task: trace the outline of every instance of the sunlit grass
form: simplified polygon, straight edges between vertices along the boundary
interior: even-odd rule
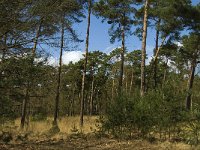
[[[73,129],[77,129],[77,132],[89,133],[96,129],[96,125],[95,127],[97,116],[84,116],[84,125],[81,129],[79,123],[79,116],[74,116],[76,117],[63,117],[58,119],[58,126],[59,128],[61,133],[70,134],[74,132]],[[49,117],[45,120],[41,121],[30,121],[28,125],[25,126],[25,130],[29,132],[40,133],[46,132],[46,131],[50,130],[52,126],[53,118]],[[14,126],[13,124],[12,126],[18,127],[19,130],[20,124],[20,119],[16,119],[14,122]]]

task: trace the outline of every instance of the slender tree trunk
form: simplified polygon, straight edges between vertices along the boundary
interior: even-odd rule
[[[74,106],[75,92],[75,86],[74,86],[71,100],[70,112],[70,116],[74,116]]]
[[[22,104],[22,108],[21,121],[20,128],[23,129],[24,129],[26,117],[26,114],[27,110],[26,112],[28,102],[30,97],[29,96],[29,89],[31,88],[26,88],[25,98],[24,99]],[[27,86],[29,87],[29,83],[30,84],[29,82]]]
[[[92,70],[92,85],[91,90],[90,103],[90,115],[92,115],[93,111],[93,102],[94,88],[94,74]],[[92,67],[92,69],[93,69],[93,68]]]
[[[7,34],[5,34],[3,38],[4,45],[2,51],[2,63],[4,61],[6,52],[7,50]]]
[[[80,126],[83,127],[83,123],[84,107],[84,100],[85,92],[84,94],[85,90],[85,83],[86,69],[88,57],[89,40],[90,29],[90,25],[91,11],[91,0],[88,0],[88,18],[87,29],[86,42],[85,57],[84,67],[82,79],[82,83],[81,96],[81,102],[80,117]]]
[[[2,50],[2,55],[1,59],[0,64],[4,64],[3,63],[5,59],[5,53],[7,50],[7,35],[6,33],[3,37],[3,48],[1,49],[0,50]],[[2,79],[2,72],[3,72],[2,68],[0,68],[0,82]]]
[[[191,105],[192,101],[191,103],[192,90],[194,78],[195,71],[196,65],[196,61],[193,61],[191,65],[191,68],[189,77],[187,86],[187,90],[186,103],[186,108],[187,110],[191,110]]]
[[[167,66],[168,62],[168,58],[167,61],[165,63],[164,70],[164,74],[163,78],[162,89],[164,85],[167,77],[167,70],[168,64]]]
[[[146,51],[146,44],[147,32],[147,28],[148,12],[148,6],[149,0],[146,0],[145,3],[144,15],[143,26],[143,32],[142,47],[142,54],[141,69],[141,87],[140,92],[141,96],[144,96],[146,86],[145,83],[145,67]]]
[[[122,42],[121,57],[121,61],[120,72],[119,81],[118,94],[120,94],[121,96],[122,92],[123,80],[124,66],[124,60],[125,46],[125,35],[124,26],[122,26]]]
[[[126,75],[124,76],[126,76],[125,79],[126,84],[125,85],[126,94],[128,94],[128,72],[125,72]]]
[[[32,51],[33,59],[35,57],[37,45],[38,44],[38,40],[40,35],[42,24],[42,18],[39,24],[36,32],[36,36],[34,41],[34,45]]]
[[[153,68],[154,66],[153,70],[153,74],[154,84],[154,89],[158,88],[157,87],[157,58],[153,63]],[[156,55],[157,50],[158,52],[159,37],[159,31],[157,28],[156,35],[156,43],[154,53],[154,58]],[[157,22],[160,23],[160,22],[161,21]]]
[[[129,92],[131,96],[132,91],[133,81],[134,74],[134,70],[132,68],[131,79],[129,91]]]
[[[113,77],[112,82],[112,103],[114,101],[114,97],[115,87],[115,79]]]
[[[61,23],[61,39],[60,43],[61,41],[60,49],[59,64],[58,70],[57,83],[56,93],[55,102],[55,107],[54,116],[53,125],[56,126],[57,126],[57,122],[59,107],[60,90],[60,88],[61,75],[62,65],[62,57],[63,53],[64,39],[64,13],[63,16]]]
[[[28,81],[28,86],[27,84],[25,98],[23,100],[22,109],[21,124],[20,126],[22,130],[24,128],[26,117],[27,106],[30,98],[29,96],[31,85],[30,86],[31,82],[31,81]],[[36,34],[36,35],[33,48],[32,51],[31,62],[30,66],[31,64],[31,67],[33,67],[34,59],[36,54],[36,50],[38,42],[39,36],[40,36],[42,21],[40,21],[40,22],[37,29]],[[30,74],[30,80],[32,79],[32,74]]]
[[[158,48],[155,55],[154,60],[155,61],[157,61],[160,50],[164,44],[165,40],[166,40],[167,36],[165,36],[162,41],[160,46]]]

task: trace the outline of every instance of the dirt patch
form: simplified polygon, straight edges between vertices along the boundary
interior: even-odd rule
[[[8,144],[2,143],[0,143],[0,150],[135,150],[133,149],[140,150],[193,150],[200,149],[200,147],[192,147],[188,145],[182,143],[158,142],[152,144],[147,141],[143,140],[134,140],[126,141],[124,140],[120,141],[115,139],[103,138],[97,138],[93,137],[93,138],[85,136],[81,137],[72,137],[74,136],[63,139],[42,139],[34,141],[30,141],[16,142],[12,142]]]

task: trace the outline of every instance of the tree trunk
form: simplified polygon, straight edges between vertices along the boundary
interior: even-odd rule
[[[122,26],[122,42],[121,57],[121,61],[120,72],[119,81],[118,94],[120,94],[121,96],[122,92],[123,80],[124,66],[124,60],[125,46],[125,35],[124,26]]]
[[[27,110],[26,112],[27,107],[27,103],[28,103],[30,97],[29,96],[29,88],[30,90],[29,86],[29,82],[27,86],[29,87],[27,88],[26,89],[25,98],[24,98],[22,106],[21,122],[20,127],[22,129],[24,129],[25,122],[26,118],[26,114]]]
[[[1,49],[0,50],[2,50],[2,55],[1,59],[0,64],[2,63],[2,65],[5,59],[5,53],[7,50],[7,35],[6,33],[3,37],[3,48]],[[2,79],[2,74],[3,72],[2,68],[0,68],[0,82]]]
[[[70,111],[70,116],[74,116],[74,108],[75,94],[75,87],[77,86],[74,86],[72,94],[71,102]]]
[[[86,69],[88,57],[88,53],[89,41],[90,25],[91,11],[91,0],[88,0],[88,18],[87,29],[86,42],[85,57],[84,67],[82,79],[82,83],[81,96],[81,102],[80,117],[80,126],[83,127],[83,123],[84,107],[84,98],[85,92],[84,94],[85,90],[85,83]]]
[[[186,108],[187,110],[191,110],[191,105],[192,101],[191,103],[192,90],[194,78],[195,71],[196,65],[196,61],[193,61],[191,65],[190,73],[187,86],[187,90],[186,103]]]
[[[115,80],[113,76],[112,83],[112,103],[114,101],[114,97],[115,87]]]
[[[7,50],[7,34],[5,34],[3,38],[4,38],[3,41],[4,43],[2,51],[2,63],[4,61],[6,52]]]
[[[32,51],[33,58],[35,58],[37,45],[38,44],[38,40],[40,35],[42,24],[42,18],[41,21],[40,21],[36,32],[36,36],[34,40],[34,45]]]
[[[129,93],[131,96],[133,83],[134,74],[134,70],[132,68],[131,79],[130,84]]]
[[[164,85],[167,77],[167,73],[168,63],[168,58],[167,61],[165,63],[164,70],[164,74],[163,78],[162,89]]]
[[[31,82],[29,81],[28,82],[28,86],[27,84],[25,98],[23,100],[22,110],[21,123],[21,129],[25,128],[24,127],[25,122],[26,118],[27,104],[30,98],[29,97],[30,90],[31,86],[30,88],[31,84],[30,86]],[[30,66],[31,64],[31,67],[33,67],[34,59],[36,54],[36,50],[38,42],[38,40],[41,30],[42,21],[40,21],[40,22],[37,29],[36,34],[36,35],[33,48],[32,51],[31,62]],[[30,80],[32,79],[32,74],[30,74]]]
[[[146,84],[145,86],[145,67],[146,51],[146,45],[147,31],[147,27],[148,13],[147,15],[148,11],[148,6],[149,0],[146,0],[145,3],[144,15],[143,26],[143,32],[142,47],[142,54],[141,69],[141,87],[140,92],[141,96],[144,96]]]
[[[53,123],[54,126],[57,126],[57,122],[59,107],[60,90],[60,88],[61,75],[62,65],[62,57],[63,53],[64,39],[64,14],[61,22],[61,39],[60,43],[61,41],[60,49],[59,64],[58,70],[57,83],[56,93],[55,104],[54,118]]]
[[[92,83],[91,87],[92,85],[91,90],[90,103],[90,115],[92,115],[93,111],[93,102],[94,88],[94,77],[93,66],[92,69]]]
[[[153,86],[155,90],[157,87],[157,58],[153,63],[153,68],[154,66],[153,71],[153,76],[154,82],[154,86]],[[156,55],[157,50],[158,52],[159,37],[159,31],[157,28],[156,35],[156,43],[154,53],[154,58]],[[158,25],[160,22],[159,20]]]

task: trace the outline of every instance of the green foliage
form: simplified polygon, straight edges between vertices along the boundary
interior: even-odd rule
[[[173,91],[171,86],[169,90],[168,88],[167,92],[159,91],[156,92],[152,91],[148,92],[144,97],[136,96],[129,98],[127,96],[123,96],[117,97],[113,103],[109,107],[107,112],[106,117],[102,122],[102,130],[110,133],[117,137],[126,137],[130,137],[136,130],[138,136],[146,137],[150,136],[150,132],[160,133],[168,131],[169,134],[173,128],[173,132],[178,132],[178,124],[184,121],[186,113],[184,109],[178,104],[180,99],[177,97],[173,97]],[[172,98],[169,97],[172,96]]]
[[[13,105],[12,101],[10,101],[7,97],[1,96],[0,99],[0,123],[4,124],[5,123],[12,120],[16,119],[17,115],[12,109],[11,109]],[[3,93],[0,92],[0,94],[4,95],[3,94]]]
[[[185,124],[184,123],[183,131],[181,136],[184,138],[185,142],[191,145],[198,145],[200,142],[200,105],[196,103],[193,105],[193,109],[191,113],[189,114]]]
[[[111,37],[110,42],[113,43],[114,43],[116,39],[121,40],[122,40],[121,33],[122,35],[122,27],[124,27],[124,31],[130,35],[131,33],[130,28],[131,30],[131,25],[132,25],[134,21],[133,15],[136,10],[133,5],[137,3],[136,2],[131,0],[114,0],[116,1],[110,0],[100,0],[100,1],[95,3],[93,8],[94,10],[95,15],[99,17],[101,17],[103,18],[102,22],[103,21],[107,20],[108,24],[111,24],[111,26],[108,32]]]

